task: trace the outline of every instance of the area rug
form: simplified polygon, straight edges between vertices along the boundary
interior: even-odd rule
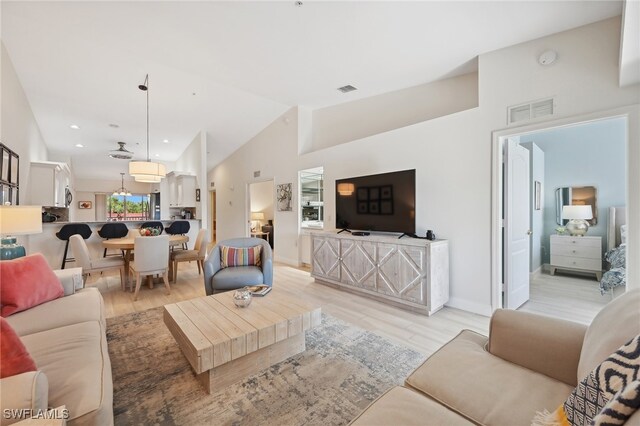
[[[162,308],[154,308],[146,311],[117,317],[107,320],[107,337],[112,366],[114,386],[114,412],[116,425],[160,424],[217,425],[343,425],[355,418],[368,404],[394,385],[402,384],[407,375],[425,359],[424,355],[323,313],[321,326],[307,332],[306,340],[307,350],[243,381],[209,395],[204,391],[162,320]]]

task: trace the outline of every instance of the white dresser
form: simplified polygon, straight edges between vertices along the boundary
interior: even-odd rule
[[[559,235],[552,235],[550,238],[550,272],[553,276],[557,269],[570,271],[589,272],[594,273],[598,281],[602,278],[602,242],[600,236],[590,236],[578,237]]]

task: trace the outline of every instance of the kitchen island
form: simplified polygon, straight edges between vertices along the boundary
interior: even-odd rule
[[[64,250],[66,242],[57,238],[56,234],[64,224],[73,222],[51,222],[42,224],[43,233],[30,235],[24,240],[28,255],[38,252],[43,254],[52,268],[57,270],[61,267]],[[103,238],[98,235],[98,230],[106,223],[114,223],[110,222],[100,221],[76,223],[86,223],[92,229],[92,235],[86,241],[91,257],[96,259],[102,257],[104,248],[102,244]],[[189,240],[189,249],[193,248],[198,233],[201,227],[201,220],[187,220],[190,224],[190,230],[188,234]],[[129,229],[138,230],[144,221],[122,221]],[[160,220],[163,224],[165,228],[171,224],[175,220]],[[67,267],[75,267],[74,262],[67,262]],[[74,257],[70,247],[67,257]]]

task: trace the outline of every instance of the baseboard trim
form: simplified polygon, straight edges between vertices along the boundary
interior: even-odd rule
[[[300,265],[300,261],[299,263],[298,259],[293,259],[285,258],[278,256],[274,256],[274,261],[280,263],[295,267],[299,267]]]
[[[492,315],[492,310],[491,306],[454,297],[450,297],[448,301],[445,306],[462,310],[484,316],[489,317]]]
[[[542,273],[543,269],[543,265],[542,265],[537,268],[537,269],[530,273],[530,278],[534,278],[540,276]]]

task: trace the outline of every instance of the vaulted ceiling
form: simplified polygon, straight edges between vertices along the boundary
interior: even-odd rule
[[[146,156],[145,94],[136,88],[150,74],[151,157],[174,162],[201,129],[209,133],[208,164],[213,167],[293,105],[316,107],[332,105],[474,71],[477,55],[621,14],[620,1],[374,2],[306,1],[299,7],[293,1],[225,2],[91,2],[2,2],[2,38],[50,151],[71,158],[78,178],[113,178],[126,169],[126,161],[109,159],[107,153],[123,140],[139,159]],[[348,83],[359,89],[345,95],[335,89]]]

